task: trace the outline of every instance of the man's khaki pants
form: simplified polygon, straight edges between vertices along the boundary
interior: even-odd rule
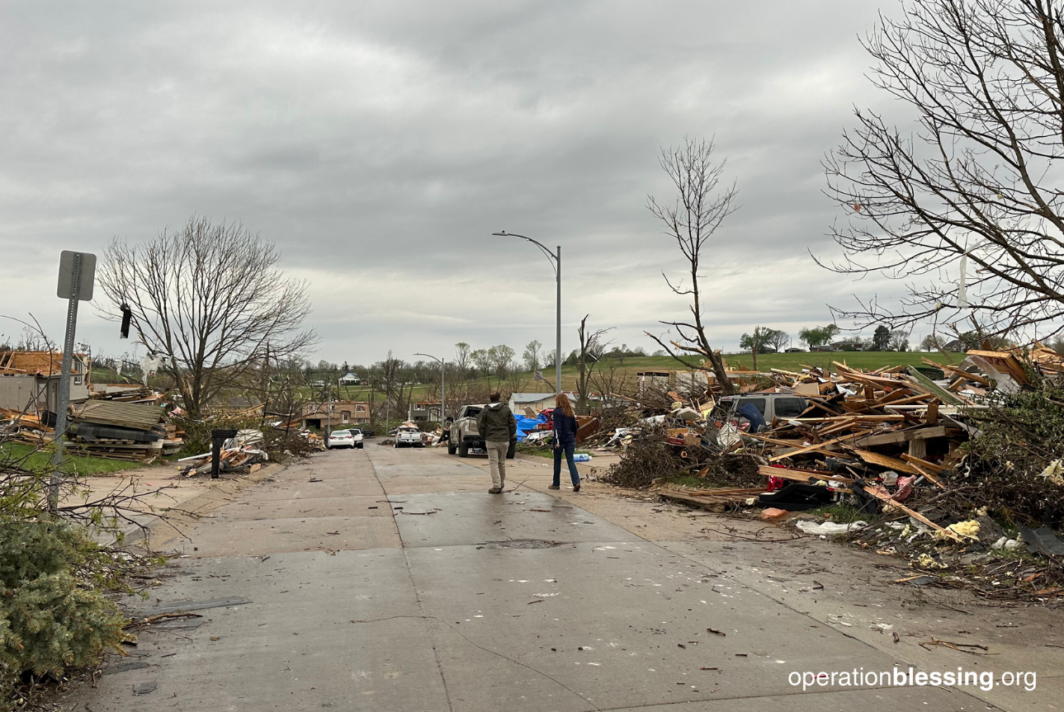
[[[488,454],[493,487],[503,488],[505,481],[505,460],[509,445],[509,441],[486,441],[486,447]]]

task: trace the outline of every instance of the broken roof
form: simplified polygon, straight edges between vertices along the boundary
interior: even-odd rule
[[[0,374],[33,374],[50,376],[61,374],[63,353],[55,351],[10,351],[0,354]],[[76,358],[80,360],[84,359],[84,354],[75,354]],[[73,366],[71,373],[78,373],[77,366]]]

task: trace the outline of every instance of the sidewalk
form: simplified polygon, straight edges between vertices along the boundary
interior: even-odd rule
[[[166,463],[120,472],[104,477],[87,477],[82,480],[87,493],[77,496],[68,495],[61,500],[61,506],[94,501],[112,494],[147,494],[132,506],[133,514],[126,512],[134,522],[124,522],[120,527],[126,544],[139,544],[144,540],[145,528],[150,532],[149,544],[153,550],[160,551],[190,530],[196,519],[227,503],[239,492],[283,471],[284,466],[274,463],[266,464],[254,473],[243,475],[226,474],[216,480],[204,476],[188,477],[181,475],[176,464]]]

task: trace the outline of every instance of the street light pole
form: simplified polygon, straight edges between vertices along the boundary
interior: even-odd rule
[[[440,363],[441,367],[441,405],[440,420],[441,434],[444,427],[445,413],[445,360],[428,354],[420,353],[416,353],[415,356],[422,356],[430,358]]]
[[[557,294],[556,315],[556,379],[555,383],[556,395],[562,392],[561,365],[563,360],[561,346],[561,247],[556,245],[556,253],[552,253],[547,247],[535,239],[503,230],[492,234],[496,236],[510,236],[523,239],[537,246],[551,261],[556,273],[556,290]]]

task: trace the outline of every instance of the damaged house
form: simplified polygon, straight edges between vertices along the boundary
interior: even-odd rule
[[[56,412],[63,357],[62,353],[50,351],[0,351],[0,408],[31,414],[37,414],[44,411]],[[72,358],[70,385],[70,403],[83,402],[89,398],[91,383],[91,360],[84,354],[75,353]]]

